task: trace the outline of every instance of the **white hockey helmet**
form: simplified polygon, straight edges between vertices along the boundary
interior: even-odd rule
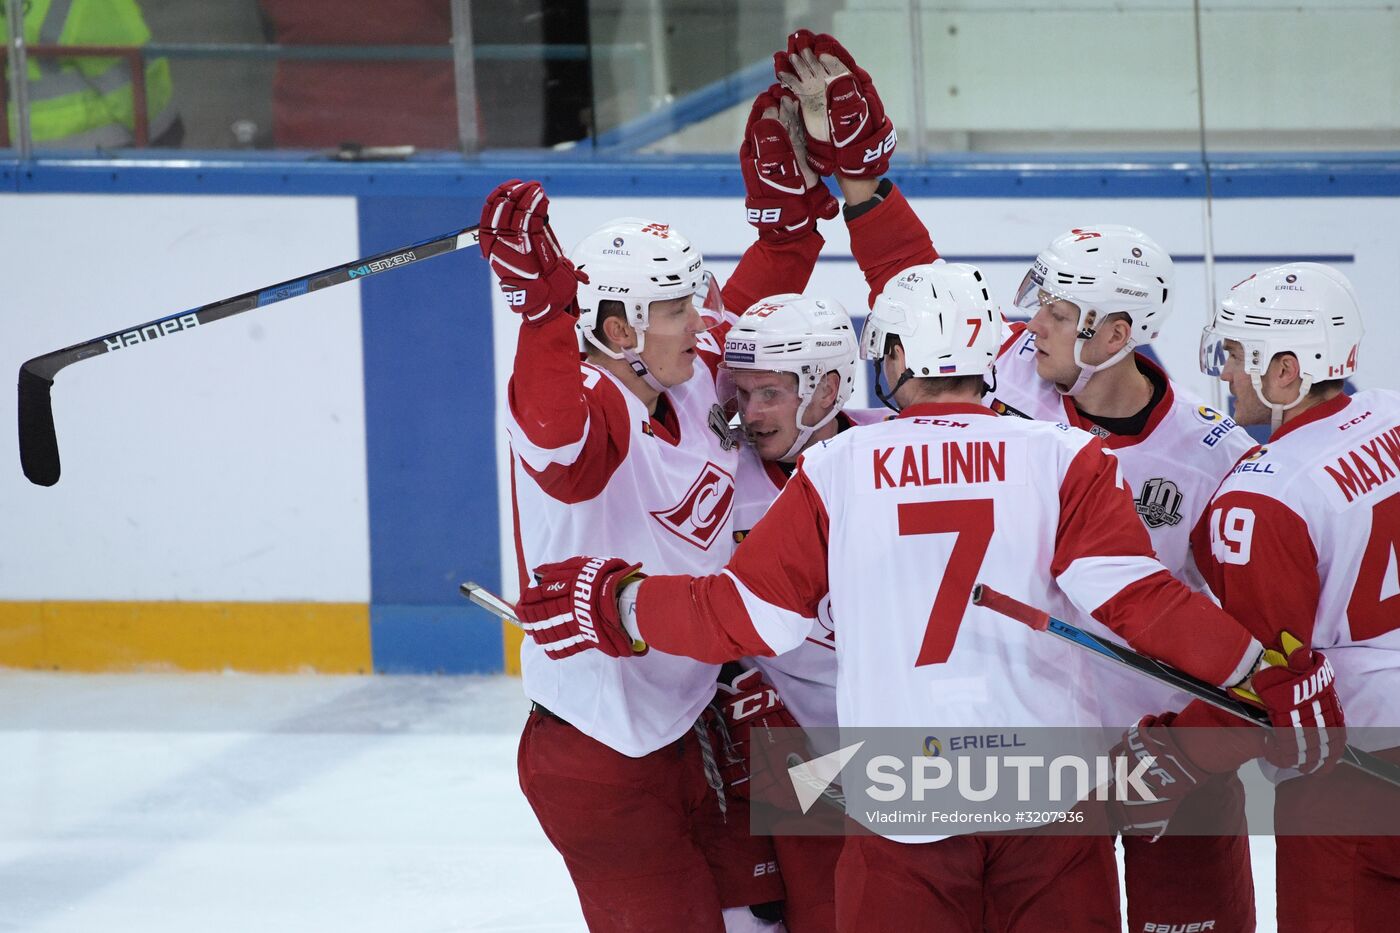
[[[686,237],[667,225],[638,218],[620,218],[605,225],[583,239],[569,256],[577,268],[589,275],[589,282],[579,284],[577,295],[579,315],[577,323],[581,349],[587,350],[590,343],[612,359],[631,359],[643,350],[651,302],[693,296],[707,283],[702,256]],[[638,342],[634,352],[611,350],[594,337],[600,303],[606,300],[616,301],[624,305],[627,323],[637,331]]]
[[[874,362],[876,393],[887,406],[894,408],[893,395],[907,379],[977,375],[990,380],[1000,344],[1001,316],[980,270],[971,264],[938,262],[910,267],[888,282],[877,298],[862,332],[862,357]],[[880,360],[884,357],[888,336],[899,335],[908,368],[887,392],[882,389]]]
[[[732,325],[725,339],[723,366],[728,371],[754,371],[791,373],[796,377],[799,403],[795,416],[798,435],[793,445],[780,459],[791,459],[804,448],[812,433],[834,419],[854,391],[855,368],[858,353],[856,336],[849,316],[842,305],[833,299],[811,298],[789,293],[772,296],[754,304]],[[817,388],[827,373],[838,374],[837,394],[832,409],[813,425],[804,424],[804,416]]]
[[[1118,363],[1136,348],[1154,341],[1172,310],[1174,279],[1172,258],[1143,232],[1128,226],[1107,224],[1091,227],[1075,228],[1055,238],[1037,257],[1023,279],[1016,297],[1016,306],[1033,314],[1045,301],[1068,300],[1079,308],[1074,356],[1081,373],[1067,394],[1073,395],[1081,391],[1093,373]],[[1131,319],[1132,335],[1126,346],[1107,360],[1097,365],[1084,364],[1081,350],[1109,314],[1124,313]]]
[[[1266,268],[1235,285],[1222,300],[1211,323],[1203,329],[1200,351],[1200,366],[1203,374],[1220,377],[1228,357],[1224,344],[1228,339],[1241,343],[1244,353],[1244,370],[1250,377],[1257,396],[1273,413],[1273,428],[1281,422],[1283,412],[1297,406],[1315,383],[1347,378],[1356,372],[1358,351],[1363,332],[1359,304],[1350,281],[1339,271],[1321,263],[1299,262]],[[1297,358],[1302,381],[1298,398],[1286,405],[1267,401],[1262,390],[1262,377],[1275,355],[1289,351]]]

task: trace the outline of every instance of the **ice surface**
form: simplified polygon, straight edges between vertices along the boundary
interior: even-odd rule
[[[502,677],[357,677],[212,675],[59,675],[0,670],[0,930],[43,933],[315,931],[583,931],[582,917],[562,862],[544,837],[516,783],[514,751],[527,708],[517,679]],[[1274,931],[1272,839],[1255,838],[1254,852],[1262,931]]]

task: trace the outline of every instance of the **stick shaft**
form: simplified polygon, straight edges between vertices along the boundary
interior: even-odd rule
[[[1235,697],[1222,688],[1198,679],[1172,666],[1085,631],[982,584],[974,588],[972,602],[1049,633],[1132,669],[1143,675],[1181,690],[1203,701],[1258,725],[1272,726],[1266,712]],[[1382,759],[1348,744],[1342,756],[1343,762],[1391,784],[1400,786],[1400,768]],[[1046,626],[1037,625],[1029,620],[1041,617],[1048,619]]]
[[[75,362],[192,330],[209,323],[335,285],[388,271],[479,243],[478,229],[476,225],[448,234],[353,261],[113,332],[27,360],[20,368],[18,384],[18,418],[21,464],[26,477],[38,485],[51,486],[58,481],[61,469],[50,392],[57,373]]]
[[[407,246],[375,254],[346,263],[126,328],[27,360],[22,368],[36,376],[52,380],[58,371],[74,362],[176,334],[219,320],[315,291],[407,265],[477,244],[478,228],[474,226]]]
[[[475,582],[469,581],[460,585],[460,589],[463,595],[475,604],[503,620],[519,628],[523,625],[516,615],[513,607],[505,600]]]

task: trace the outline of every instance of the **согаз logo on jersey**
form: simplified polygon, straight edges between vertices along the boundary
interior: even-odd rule
[[[667,530],[702,549],[707,550],[729,517],[733,507],[734,491],[734,479],[729,473],[711,462],[707,462],[698,477],[677,505],[669,509],[654,511],[650,513]]]
[[[1181,519],[1180,508],[1183,497],[1174,482],[1161,478],[1153,478],[1144,483],[1135,504],[1138,513],[1146,525],[1151,528],[1178,524]]]

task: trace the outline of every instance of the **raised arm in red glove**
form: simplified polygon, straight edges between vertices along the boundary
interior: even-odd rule
[[[818,219],[833,219],[839,210],[836,200],[807,162],[807,143],[795,96],[775,84],[754,99],[739,154],[741,171],[746,191],[745,205],[748,222],[757,228],[759,238],[774,243],[787,242],[809,233]]]
[[[850,178],[877,179],[888,171],[890,156],[896,147],[897,135],[892,121],[888,118],[869,74],[857,65],[848,51],[832,36],[799,30],[788,37],[787,51],[775,53],[775,72],[780,82],[800,98],[808,135],[808,162],[820,175],[839,174]]]
[[[511,307],[521,314],[525,323],[540,324],[561,313],[576,314],[573,304],[579,282],[588,280],[564,255],[548,221],[548,199],[539,183],[513,179],[500,185],[485,199],[480,226],[480,248],[496,275]]]

